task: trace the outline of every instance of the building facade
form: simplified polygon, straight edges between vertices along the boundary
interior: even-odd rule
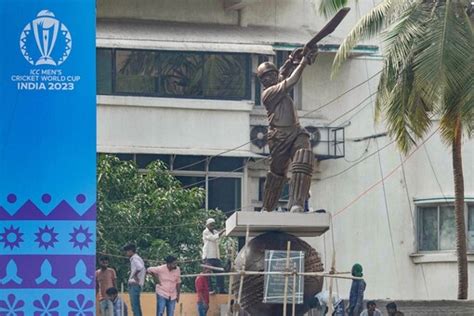
[[[196,1],[172,0],[98,0],[97,5],[97,70],[98,152],[116,154],[123,159],[134,160],[142,168],[155,159],[164,160],[184,186],[199,186],[206,190],[205,208],[218,208],[229,214],[235,211],[256,211],[261,207],[263,183],[268,167],[268,149],[265,142],[266,114],[260,103],[261,88],[255,76],[256,65],[268,59],[280,65],[292,50],[308,41],[327,21],[317,12],[318,0],[200,0]],[[453,203],[454,196],[450,151],[435,132],[437,121],[433,121],[434,133],[410,155],[402,156],[386,133],[383,122],[374,123],[374,101],[382,60],[378,42],[366,42],[355,48],[350,59],[331,80],[331,68],[335,50],[353,25],[374,3],[364,1],[354,8],[336,31],[322,42],[317,62],[306,68],[300,83],[292,92],[301,122],[311,133],[313,150],[317,158],[309,205],[314,209],[324,209],[332,214],[332,229],[323,236],[307,240],[320,252],[326,267],[331,264],[332,252],[336,248],[336,268],[346,272],[356,261],[364,265],[367,284],[366,297],[377,299],[452,299],[456,297],[457,287]],[[466,219],[469,238],[470,262],[474,261],[474,142],[466,140],[463,145],[466,201]],[[342,297],[347,297],[350,283],[337,281],[337,290]],[[474,278],[474,265],[469,262],[470,278]],[[285,208],[286,192],[281,197],[281,207]]]

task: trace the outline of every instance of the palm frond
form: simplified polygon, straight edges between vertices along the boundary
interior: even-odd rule
[[[398,81],[399,76],[402,70],[408,67],[407,62],[413,60],[413,52],[414,42],[423,34],[422,30],[419,26],[419,20],[420,16],[418,8],[420,2],[414,2],[406,1],[410,2],[410,6],[405,7],[405,11],[401,12],[399,20],[393,23],[383,32],[386,45],[386,49],[384,55],[384,64],[378,87],[378,92],[375,105],[375,118],[377,122],[381,115],[385,110],[384,106],[390,102],[391,93]]]
[[[392,62],[386,59],[384,62],[384,65],[382,69],[378,85],[376,98],[375,103],[375,118],[376,122],[379,121],[382,114],[385,110],[385,106],[390,102],[390,96],[393,89],[397,81],[397,72],[394,67]]]
[[[400,0],[385,0],[370,10],[365,16],[360,19],[344,40],[340,46],[333,63],[333,75],[335,74],[341,65],[348,57],[351,51],[360,40],[371,38],[377,36],[387,24],[387,22],[391,20],[391,15]]]
[[[420,10],[422,2],[413,2],[407,1],[411,4],[405,7],[403,12],[400,12],[399,18],[386,29],[382,34],[384,43],[386,47],[384,55],[386,63],[393,65],[395,72],[398,72],[400,67],[404,67],[405,62],[412,59],[409,56],[413,55],[414,51],[414,44],[421,39],[426,31],[425,22],[429,17],[424,10]]]
[[[434,103],[444,99],[443,95],[446,90],[458,91],[462,89],[463,82],[467,77],[466,71],[472,71],[472,64],[473,40],[471,28],[468,22],[463,16],[466,16],[465,10],[459,2],[449,0],[444,1],[440,1],[433,10],[433,4],[425,5],[425,10],[429,10],[434,12],[433,18],[428,21],[426,27],[429,31],[425,33],[418,43],[417,48],[419,52],[415,58],[415,70],[417,74],[417,82],[422,86],[426,88],[427,96]],[[444,106],[450,106],[445,103]]]
[[[386,115],[387,125],[389,134],[394,137],[401,151],[407,153],[416,142],[416,140],[422,138],[429,129],[431,125],[431,120],[429,116],[430,108],[423,98],[424,93],[416,89],[415,80],[415,76],[413,68],[413,58],[406,62],[405,66],[399,73],[395,80],[396,82],[392,87],[390,84],[385,86],[386,92],[384,99],[385,104],[380,104],[383,108]]]
[[[331,16],[337,12],[340,9],[346,6],[347,6],[348,0],[321,0],[320,3],[319,8],[319,12],[321,13],[327,18]],[[357,0],[354,1],[357,2]]]

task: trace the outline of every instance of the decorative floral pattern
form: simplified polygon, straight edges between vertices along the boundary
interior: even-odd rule
[[[89,232],[89,227],[85,228],[81,225],[80,224],[79,228],[73,227],[74,231],[70,234],[71,238],[69,241],[73,243],[73,248],[79,247],[81,251],[84,247],[89,248],[89,243],[93,242],[92,241],[91,236],[92,238],[92,233]]]
[[[56,300],[51,300],[50,296],[48,294],[44,294],[42,297],[41,301],[36,299],[33,303],[33,305],[38,309],[34,312],[34,316],[59,316],[57,309],[59,306],[59,302]]]
[[[4,232],[0,234],[0,242],[4,243],[4,248],[10,247],[11,251],[14,247],[20,248],[20,243],[24,241],[22,237],[24,234],[20,232],[20,228],[18,227],[14,228],[12,224],[9,228],[4,227]]]
[[[93,307],[94,307],[94,303],[90,300],[86,300],[84,295],[80,294],[81,295],[78,295],[76,300],[71,300],[68,302],[68,306],[72,309],[71,310],[68,314],[68,316],[94,316]]]
[[[24,308],[25,304],[23,300],[16,300],[15,294],[12,294],[8,295],[7,300],[0,300],[0,316],[24,316]]]
[[[96,216],[95,203],[83,194],[78,194],[72,205],[63,200],[59,201],[46,193],[33,199],[18,198],[14,193],[0,198],[0,316],[94,316],[95,312],[93,275],[86,274],[90,266],[93,271],[94,264],[95,220]],[[77,279],[77,282],[70,282]]]
[[[54,227],[49,228],[47,224],[44,228],[40,227],[37,233],[34,234],[38,237],[35,240],[35,242],[38,242],[38,246],[39,248],[43,247],[47,250],[50,247],[54,248],[54,244],[59,240],[56,238],[59,234],[54,231]]]

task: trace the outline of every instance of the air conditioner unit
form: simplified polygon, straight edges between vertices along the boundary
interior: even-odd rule
[[[260,154],[269,154],[269,151],[267,139],[268,126],[262,125],[254,125],[256,126],[251,126],[250,133],[250,140],[252,145],[251,148],[252,152],[254,152]]]
[[[318,160],[335,159],[345,157],[345,136],[343,127],[328,127],[306,126],[305,128],[310,135],[310,142],[312,150]],[[270,154],[267,137],[268,126],[262,125],[252,125],[250,131],[251,150],[256,153],[266,155]]]

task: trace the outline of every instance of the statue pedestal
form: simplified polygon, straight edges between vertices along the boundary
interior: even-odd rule
[[[242,211],[236,212],[226,221],[226,236],[240,237],[246,235],[247,226],[249,229],[249,236],[254,237],[266,232],[284,232],[299,237],[318,237],[329,229],[330,214],[324,213],[306,213],[274,212],[258,212]]]

